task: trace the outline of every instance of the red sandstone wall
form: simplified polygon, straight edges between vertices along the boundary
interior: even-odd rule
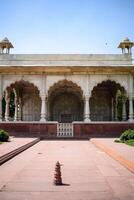
[[[128,129],[134,129],[134,123],[89,123],[87,124],[74,124],[74,137],[81,137],[85,138],[96,137],[116,137],[120,136],[120,134],[124,131]]]
[[[86,123],[88,124],[82,123],[74,123],[74,137],[77,138],[82,138],[101,137],[117,137],[121,134],[120,133],[127,129],[134,129],[134,123],[95,123],[91,122],[93,123]],[[9,132],[10,134],[11,135],[19,137],[31,137],[50,138],[56,138],[57,136],[57,123],[12,123],[0,123],[0,128],[5,130]]]
[[[57,133],[57,126],[56,122],[54,125],[54,123],[50,124],[42,123],[0,123],[0,128],[5,130],[9,132],[10,134],[11,135],[21,137],[36,137],[51,138],[56,137]]]

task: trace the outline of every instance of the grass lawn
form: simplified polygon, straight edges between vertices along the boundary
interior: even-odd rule
[[[124,141],[124,142],[118,139],[117,138],[114,142],[118,143],[122,143],[126,144],[130,146],[134,146],[134,139]]]
[[[130,140],[128,140],[124,143],[131,146],[134,146],[134,139]]]
[[[2,144],[1,140],[0,143],[1,144]]]

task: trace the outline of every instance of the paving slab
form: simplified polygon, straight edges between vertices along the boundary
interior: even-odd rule
[[[0,169],[0,200],[42,200],[46,199],[51,200],[120,200],[134,200],[134,174],[129,171],[117,162],[110,157],[104,152],[101,151],[89,141],[41,141],[22,153],[18,155],[9,161],[3,164]],[[61,170],[63,183],[66,185],[58,186],[53,185],[55,164],[58,160],[62,165]]]

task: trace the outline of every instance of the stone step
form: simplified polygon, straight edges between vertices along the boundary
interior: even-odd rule
[[[1,165],[10,159],[22,152],[32,146],[40,141],[40,139],[38,138],[34,140],[33,141],[26,144],[12,151],[1,156],[0,157],[0,165]]]

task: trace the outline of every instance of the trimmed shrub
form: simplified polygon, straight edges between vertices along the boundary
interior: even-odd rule
[[[130,146],[133,146],[134,148],[134,139],[130,140],[127,140],[125,143]]]
[[[121,134],[120,139],[122,141],[126,141],[132,139],[134,139],[134,130],[128,129],[130,130],[127,130]]]
[[[7,142],[9,138],[9,136],[8,132],[4,131],[5,130],[0,129],[0,141],[5,142]]]

